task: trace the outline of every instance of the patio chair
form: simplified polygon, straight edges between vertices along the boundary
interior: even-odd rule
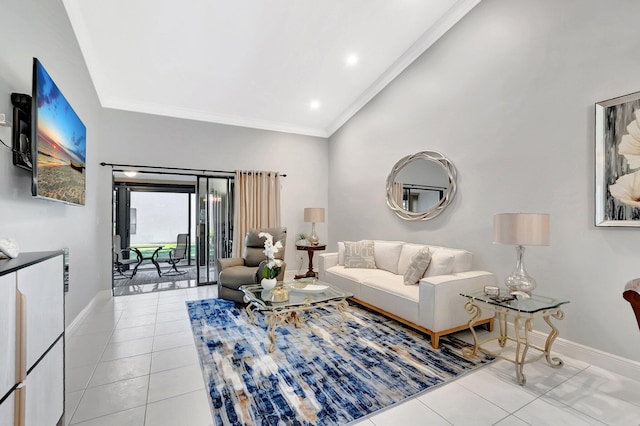
[[[177,266],[179,262],[185,259],[188,251],[189,245],[189,234],[178,234],[176,248],[169,251],[169,257],[157,260],[160,262],[165,262],[170,264],[169,269],[161,274],[164,276],[168,276],[181,275],[188,273],[184,270],[178,270]]]
[[[142,261],[142,255],[136,248],[122,248],[120,235],[114,235],[112,241],[112,253],[114,273],[114,279],[119,279],[132,278],[135,274],[138,268],[134,268],[131,276],[127,276],[124,272],[128,269],[129,265],[136,264],[137,267]],[[132,251],[137,256],[134,258],[131,257]]]

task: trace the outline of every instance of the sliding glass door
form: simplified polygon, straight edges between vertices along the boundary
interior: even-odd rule
[[[113,232],[123,249],[120,258],[138,259],[123,266],[114,266],[113,284],[114,294],[129,294],[135,292],[155,291],[172,287],[166,282],[191,280],[191,285],[196,285],[195,246],[196,176],[164,174],[139,173],[133,178],[118,172],[114,172],[113,201]],[[166,260],[177,246],[179,234],[188,234],[187,249],[184,257],[180,261],[174,277],[170,275],[171,266]]]
[[[216,266],[216,259],[230,257],[232,249],[233,221],[233,178],[217,177],[207,177],[199,176],[197,185],[198,215],[196,236],[198,252],[197,270],[198,284],[217,283],[218,273]]]

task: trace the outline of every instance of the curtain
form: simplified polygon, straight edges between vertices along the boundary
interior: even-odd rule
[[[278,172],[255,171],[235,171],[235,197],[233,247],[233,257],[241,257],[244,249],[244,240],[249,229],[273,227],[280,227],[280,176]]]

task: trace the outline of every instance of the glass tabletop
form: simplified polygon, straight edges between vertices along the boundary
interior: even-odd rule
[[[297,280],[283,282],[282,285],[289,290],[289,300],[284,302],[273,302],[269,301],[271,290],[264,290],[260,284],[246,285],[241,286],[240,289],[245,295],[247,300],[261,310],[273,310],[304,305],[313,305],[325,302],[346,299],[354,295],[322,281],[316,280]]]
[[[476,291],[464,292],[459,294],[470,299],[479,301],[496,306],[503,307],[519,312],[532,313],[548,309],[556,308],[564,304],[570,303],[568,300],[552,298],[536,294],[532,294],[530,298],[506,300],[502,301],[490,295],[485,294],[483,290],[474,290]],[[501,289],[499,297],[504,297],[509,295],[506,289]]]

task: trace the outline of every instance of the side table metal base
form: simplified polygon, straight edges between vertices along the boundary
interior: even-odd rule
[[[473,357],[481,350],[494,356],[514,363],[517,381],[521,386],[527,382],[523,371],[524,365],[538,360],[544,357],[549,365],[554,368],[561,368],[565,364],[560,358],[551,356],[551,347],[558,335],[558,331],[551,321],[551,317],[560,320],[564,319],[564,314],[560,308],[547,309],[532,313],[526,313],[511,309],[487,304],[481,304],[485,307],[494,311],[499,325],[499,335],[480,342],[473,327],[482,314],[481,307],[471,299],[465,305],[465,309],[473,316],[469,322],[469,327],[474,339],[474,348],[463,348],[464,357]],[[544,348],[533,345],[530,341],[530,333],[532,329],[532,323],[535,318],[543,318],[550,328],[550,332],[547,336]],[[487,349],[482,346],[492,341],[497,341],[500,347],[505,348],[507,341],[515,342],[515,353],[513,358],[506,357]],[[507,318],[513,318],[514,336],[509,336]],[[538,350],[541,354],[526,359],[530,349]]]

